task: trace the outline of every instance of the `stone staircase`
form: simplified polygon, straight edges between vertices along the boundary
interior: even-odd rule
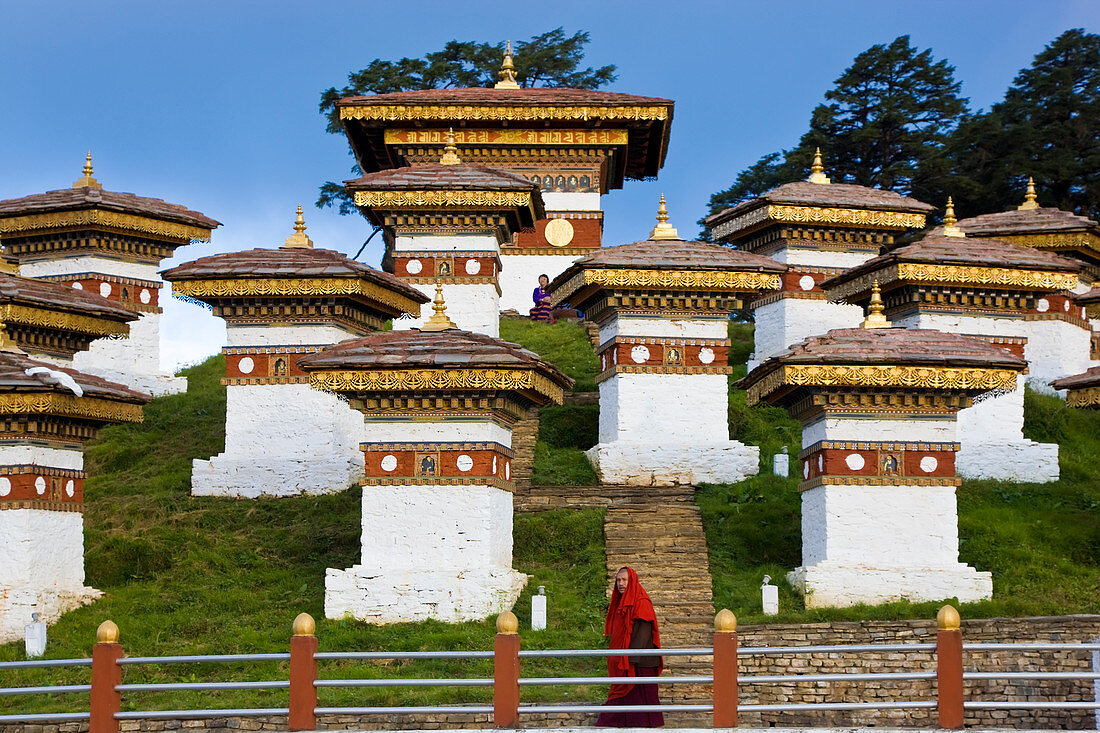
[[[694,502],[694,488],[690,486],[656,487],[610,486],[578,487],[546,487],[536,486],[515,495],[516,512],[527,512],[563,508],[606,507],[604,530],[608,583],[621,566],[633,567],[654,603],[664,647],[710,647],[712,640],[714,611],[707,545],[699,510]],[[675,703],[710,704],[711,685],[678,686],[662,688],[662,700]],[[679,676],[711,674],[711,657],[701,657],[665,657],[666,674]],[[709,714],[678,714],[667,719],[673,725],[709,725]]]

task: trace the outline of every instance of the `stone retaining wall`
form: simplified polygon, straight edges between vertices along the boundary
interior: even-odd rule
[[[1031,671],[1091,671],[1091,652],[1012,652],[965,650],[967,643],[1089,642],[1100,638],[1100,615],[975,620],[963,622],[964,670],[988,672]],[[930,621],[835,622],[793,625],[746,626],[740,629],[740,647],[908,643],[935,643],[935,625]],[[934,699],[934,680],[835,683],[796,683],[761,686],[742,684],[739,698],[742,705],[759,704]],[[935,671],[934,654],[930,651],[813,655],[741,656],[740,675],[910,671]],[[826,711],[811,713],[741,713],[739,722],[746,727],[936,727],[936,710]],[[966,700],[1067,701],[1094,701],[1092,680],[1016,681],[966,681]],[[966,727],[1025,729],[1096,729],[1092,710],[972,710],[966,712]],[[319,729],[415,729],[492,728],[491,714],[449,714],[426,716],[318,716]],[[285,715],[260,718],[217,718],[206,720],[123,721],[122,733],[157,733],[180,730],[219,733],[286,729]],[[594,715],[523,716],[524,728],[591,726]],[[38,725],[0,725],[0,733],[87,733],[87,722]],[[705,725],[699,716],[686,716],[682,724]],[[669,725],[677,725],[677,717],[668,716]]]

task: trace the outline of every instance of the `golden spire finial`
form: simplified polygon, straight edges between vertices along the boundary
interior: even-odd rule
[[[1029,210],[1041,208],[1037,202],[1037,196],[1034,184],[1033,178],[1029,176],[1024,203],[1017,207],[1020,210]]]
[[[451,329],[456,329],[457,325],[451,321],[445,313],[446,307],[443,297],[441,283],[436,283],[436,294],[433,303],[433,315],[429,317],[421,327],[420,331],[441,331]]]
[[[313,248],[313,242],[305,233],[307,227],[304,221],[302,206],[298,205],[297,210],[297,214],[294,226],[295,233],[286,239],[282,248]]]
[[[889,320],[885,317],[884,312],[885,308],[881,296],[879,283],[876,278],[873,283],[870,302],[867,315],[860,327],[864,329],[871,329],[890,328],[892,325]]]
[[[953,205],[953,198],[949,196],[947,202],[943,222],[943,235],[951,237],[965,237],[965,233],[958,227]]]
[[[101,185],[93,176],[93,169],[91,159],[91,152],[88,151],[82,172],[84,176],[73,183],[73,188],[89,187],[92,188],[102,189]]]
[[[677,230],[668,223],[669,219],[664,195],[662,193],[659,200],[658,212],[656,218],[658,223],[649,234],[649,240],[653,241],[670,240],[680,240]]]
[[[502,89],[519,89],[520,87],[516,79],[510,40],[509,39],[499,75],[501,80],[495,84],[495,88]]]
[[[831,179],[825,175],[820,148],[815,149],[815,154],[811,170],[811,174],[807,180],[812,183],[819,184],[827,184],[831,183]]]
[[[448,131],[447,141],[440,162],[443,165],[457,165],[463,163],[457,154],[457,148],[455,144],[455,137],[453,128],[449,128]]]

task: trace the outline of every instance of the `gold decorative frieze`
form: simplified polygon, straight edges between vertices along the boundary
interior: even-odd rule
[[[420,304],[396,292],[365,280],[354,278],[228,278],[222,279],[189,280],[172,282],[173,294],[201,300],[211,298],[255,297],[315,297],[341,295],[363,297],[415,316],[420,314]]]
[[[580,247],[558,247],[550,246],[528,247],[518,247],[510,245],[501,246],[500,257],[517,256],[538,256],[542,257],[553,256],[571,260],[579,256],[588,255],[600,249],[600,244],[590,246]]]
[[[669,374],[692,375],[728,375],[733,373],[735,367],[729,366],[705,366],[699,365],[695,366],[685,365],[678,366],[670,365],[639,365],[617,364],[599,373],[595,379],[597,384],[617,375],[634,374]]]
[[[536,106],[518,105],[482,106],[460,105],[401,105],[391,106],[369,105],[340,106],[340,119],[345,120],[353,119],[390,122],[404,120],[447,120],[535,121],[542,122],[549,119],[586,121],[601,119],[648,121],[664,121],[671,117],[672,106]]]
[[[581,288],[589,285],[644,290],[743,292],[753,292],[763,290],[780,290],[782,286],[781,275],[768,273],[718,270],[668,270],[646,269],[615,269],[591,268],[578,273],[562,286],[556,288],[552,294],[552,302],[556,305],[570,298]]]
[[[767,395],[784,386],[869,387],[974,391],[1015,390],[1018,371],[1013,370],[972,367],[928,367],[903,365],[787,365],[781,367],[748,388],[747,395],[748,405],[755,404]]]
[[[988,237],[1038,249],[1057,250],[1092,250],[1100,253],[1100,236],[1089,232],[1078,231],[1076,232],[1032,234],[1020,234],[998,233],[980,234],[968,233],[969,237],[979,238]]]
[[[629,133],[624,129],[602,129],[588,130],[566,129],[479,129],[467,128],[453,131],[455,145],[627,145]],[[385,129],[384,142],[388,145],[445,145],[448,141],[448,131],[440,129]]]
[[[824,485],[879,486],[923,486],[930,487],[934,486],[955,487],[961,486],[963,479],[956,477],[922,477],[900,476],[870,476],[859,475],[855,476],[820,476],[800,482],[797,491],[802,492]]]
[[[522,391],[538,393],[559,404],[563,401],[564,390],[554,382],[533,370],[487,369],[427,369],[414,368],[386,370],[337,370],[315,371],[310,374],[310,386],[316,389],[332,392],[421,392],[444,391]]]
[[[926,263],[906,263],[902,262],[858,277],[829,290],[828,297],[831,301],[842,301],[870,290],[874,281],[884,284],[897,281],[1010,287],[1019,289],[1051,292],[1071,289],[1078,285],[1079,278],[1078,274],[1048,271],[961,265],[946,265]]]
[[[1081,389],[1072,389],[1067,392],[1066,401],[1067,406],[1080,408],[1093,407],[1100,408],[1100,387],[1090,387]]]
[[[54,393],[9,393],[0,395],[0,414],[44,414],[109,422],[142,422],[143,418],[142,406],[138,404],[119,402],[96,398]]]
[[[834,226],[842,226],[898,230],[923,228],[927,220],[924,214],[880,210],[769,204],[747,212],[742,215],[721,223],[713,228],[712,233],[715,239],[722,239],[730,235],[764,222]]]
[[[118,212],[96,209],[41,213],[0,219],[0,235],[42,231],[56,229],[94,226],[150,235],[156,237],[179,240],[186,244],[192,240],[208,241],[211,234],[210,229]]]
[[[530,192],[514,191],[457,190],[394,190],[354,191],[354,201],[357,206],[380,208],[464,207],[468,208],[489,207],[499,208],[526,207],[532,205]]]
[[[89,316],[17,305],[8,303],[1,310],[3,323],[53,330],[69,331],[98,337],[113,336],[128,336],[130,327],[127,323]]]

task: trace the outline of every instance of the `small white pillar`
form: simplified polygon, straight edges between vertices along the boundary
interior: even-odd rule
[[[773,456],[773,474],[785,478],[789,476],[789,456],[785,445],[781,452]]]
[[[770,583],[771,579],[770,575],[765,575],[763,583],[761,587],[762,603],[762,610],[765,615],[775,615],[779,613],[778,587]]]
[[[531,598],[531,626],[532,630],[544,630],[547,625],[547,599],[545,593],[545,586],[538,586],[538,593]]]
[[[34,658],[41,657],[45,652],[47,640],[47,628],[45,623],[38,620],[40,615],[34,611],[31,623],[26,624],[24,628],[25,653],[28,658]]]

